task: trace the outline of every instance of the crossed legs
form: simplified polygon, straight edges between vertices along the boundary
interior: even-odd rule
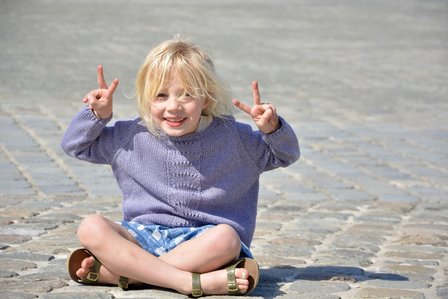
[[[229,225],[219,225],[206,231],[197,238],[184,242],[171,251],[159,257],[154,256],[141,248],[129,232],[121,226],[99,215],[90,215],[82,222],[78,230],[78,236],[82,246],[92,252],[103,263],[100,272],[100,283],[117,284],[120,275],[130,278],[129,284],[144,283],[161,287],[172,289],[184,294],[192,294],[192,272],[201,273],[201,281],[204,294],[225,294],[227,290],[227,275],[225,270],[215,270],[236,259],[239,255],[241,247],[238,234]],[[247,270],[239,267],[235,272],[240,291],[245,292],[249,283],[247,279],[248,275]],[[85,259],[76,273],[79,278],[85,278],[93,264],[93,257]]]

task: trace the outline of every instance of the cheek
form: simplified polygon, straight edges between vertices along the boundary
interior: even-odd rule
[[[150,106],[150,111],[149,113],[153,121],[157,122],[161,116],[162,113],[160,109],[159,109],[153,105]]]

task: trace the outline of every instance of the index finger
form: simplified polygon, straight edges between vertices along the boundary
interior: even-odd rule
[[[100,89],[106,89],[108,88],[106,83],[104,79],[103,71],[103,67],[102,65],[98,65],[97,70],[97,77],[98,85]]]
[[[118,81],[119,83],[118,79],[114,79],[112,83],[110,85],[108,89],[109,94],[112,95],[113,95],[113,92],[114,94],[116,87],[117,89]]]
[[[249,105],[245,104],[240,101],[236,99],[233,99],[233,104],[241,110],[245,112],[250,115],[251,113],[251,107]]]
[[[257,81],[253,81],[252,84],[252,88],[254,103],[256,105],[260,105],[261,103],[259,90],[258,86],[258,82]]]

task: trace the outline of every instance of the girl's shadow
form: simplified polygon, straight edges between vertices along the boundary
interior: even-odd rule
[[[290,266],[278,266],[261,270],[261,276],[258,288],[254,291],[253,296],[260,296],[264,298],[274,298],[285,293],[279,289],[285,283],[301,280],[322,281],[343,281],[355,283],[370,280],[409,281],[407,277],[401,275],[390,273],[369,272],[357,267],[343,266],[311,266],[302,268],[298,268]]]

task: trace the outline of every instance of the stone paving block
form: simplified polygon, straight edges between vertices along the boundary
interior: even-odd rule
[[[0,255],[0,259],[9,259],[7,260],[13,259],[29,261],[34,262],[46,262],[50,261],[54,259],[54,256],[35,253],[29,252],[14,252],[12,253],[3,253]]]
[[[32,239],[31,238],[30,236],[18,235],[4,234],[0,234],[0,244],[10,244],[8,245],[15,244],[20,244],[28,241]]]
[[[36,212],[28,210],[16,208],[17,207],[11,206],[13,207],[7,207],[2,210],[0,215],[5,219],[13,221],[13,220],[17,220],[27,218],[29,218],[36,215]]]
[[[0,269],[0,278],[9,278],[18,276],[19,274],[15,272],[7,270]]]
[[[25,200],[14,207],[16,208],[26,210],[33,211],[35,215],[48,210],[52,208],[58,208],[62,207],[62,205],[59,201],[47,198],[43,199],[35,199]]]
[[[298,294],[290,295],[292,294],[283,295],[275,297],[277,299],[340,299],[341,297],[337,295],[323,294],[312,294],[309,293],[305,294]]]
[[[27,237],[35,237],[41,235],[45,233],[45,228],[33,227],[29,225],[19,224],[17,224],[13,223],[13,224],[6,226],[0,227],[0,233],[2,234],[21,235]]]
[[[426,267],[418,265],[389,265],[384,267],[384,270],[399,274],[408,275],[430,276],[435,274],[436,270],[434,268]]]
[[[363,252],[371,253],[375,254],[381,249],[379,245],[382,243],[382,240],[378,240],[377,238],[369,236],[366,232],[360,236],[355,236],[350,234],[338,236],[336,240],[333,243],[334,246],[338,248],[353,249],[353,250],[357,249]]]
[[[425,297],[423,293],[417,291],[403,290],[390,289],[372,288],[365,288],[360,290],[356,293],[355,298],[367,298],[371,299],[390,298],[415,299],[424,299]]]
[[[372,259],[376,256],[370,252],[353,249],[335,249],[333,250],[324,250],[320,251],[318,256],[314,258],[314,263],[322,265],[336,265],[355,266],[368,267],[373,264]]]
[[[448,283],[445,283],[445,284],[441,286],[437,286],[437,295],[441,297],[441,298],[445,298],[448,297]]]
[[[21,276],[21,280],[16,277],[7,279],[0,279],[0,293],[6,292],[21,293],[38,294],[47,293],[55,289],[61,288],[67,285],[65,281],[55,278],[56,279],[47,280],[37,277],[27,277]]]
[[[309,281],[298,281],[293,283],[288,287],[288,291],[293,293],[300,294],[330,294],[343,292],[347,291],[351,289],[349,285],[345,283],[339,282],[331,282]]]
[[[394,251],[389,251],[384,254],[384,256],[389,258],[408,259],[414,259],[435,260],[441,260],[445,256],[444,254],[436,253],[426,253],[418,252],[400,251],[402,252]]]
[[[351,189],[331,189],[333,190],[329,190],[329,192],[332,198],[336,200],[352,202],[365,202],[372,201],[376,199],[376,197],[365,192],[361,190]]]
[[[296,266],[300,266],[306,264],[305,260],[300,258],[297,256],[291,257],[287,257],[275,256],[268,254],[264,253],[263,248],[262,246],[261,249],[257,249],[257,247],[254,247],[253,252],[258,263],[264,267],[274,268],[277,267],[281,267],[286,265],[295,267]]]
[[[378,196],[379,201],[386,202],[405,202],[414,203],[418,202],[419,198],[416,196],[408,194],[389,194],[385,193]]]
[[[29,299],[38,298],[38,296],[37,295],[29,294],[18,292],[17,293],[13,292],[5,291],[7,292],[2,292],[2,295],[4,299]]]
[[[260,254],[267,255],[276,256],[280,258],[287,258],[293,256],[299,258],[309,258],[314,248],[307,246],[301,246],[279,245],[273,245],[267,244],[258,250],[253,250],[255,255],[258,251]]]
[[[116,298],[137,298],[142,299],[146,298],[151,299],[168,299],[172,298],[185,299],[189,297],[178,293],[166,290],[162,290],[151,288],[148,289],[140,290],[132,290],[124,292],[120,290],[112,290],[112,295]],[[211,298],[216,297],[218,296],[211,296]]]
[[[397,281],[395,280],[384,280],[372,279],[374,280],[369,280],[364,282],[363,285],[373,288],[390,289],[397,289],[412,290],[427,289],[431,287],[431,283],[426,281],[410,280]]]
[[[39,296],[39,298],[48,299],[79,299],[81,294],[77,293],[66,293],[60,292],[62,293],[50,293]],[[116,297],[110,294],[100,293],[93,293],[91,294],[82,294],[82,298],[85,299],[111,299],[116,298]]]
[[[413,234],[409,232],[402,236],[394,242],[396,243],[403,244],[412,244],[421,245],[426,244],[436,246],[446,246],[448,241],[447,237],[443,235],[435,234],[428,235],[423,233],[415,233]]]
[[[36,263],[21,260],[4,258],[0,258],[1,262],[0,267],[0,269],[5,270],[15,271],[17,272],[25,270],[32,269],[37,267]]]
[[[392,225],[400,223],[402,219],[401,218],[400,216],[388,215],[381,214],[380,212],[376,213],[372,212],[372,213],[367,214],[357,217],[356,216],[356,221],[367,223],[387,223]]]

